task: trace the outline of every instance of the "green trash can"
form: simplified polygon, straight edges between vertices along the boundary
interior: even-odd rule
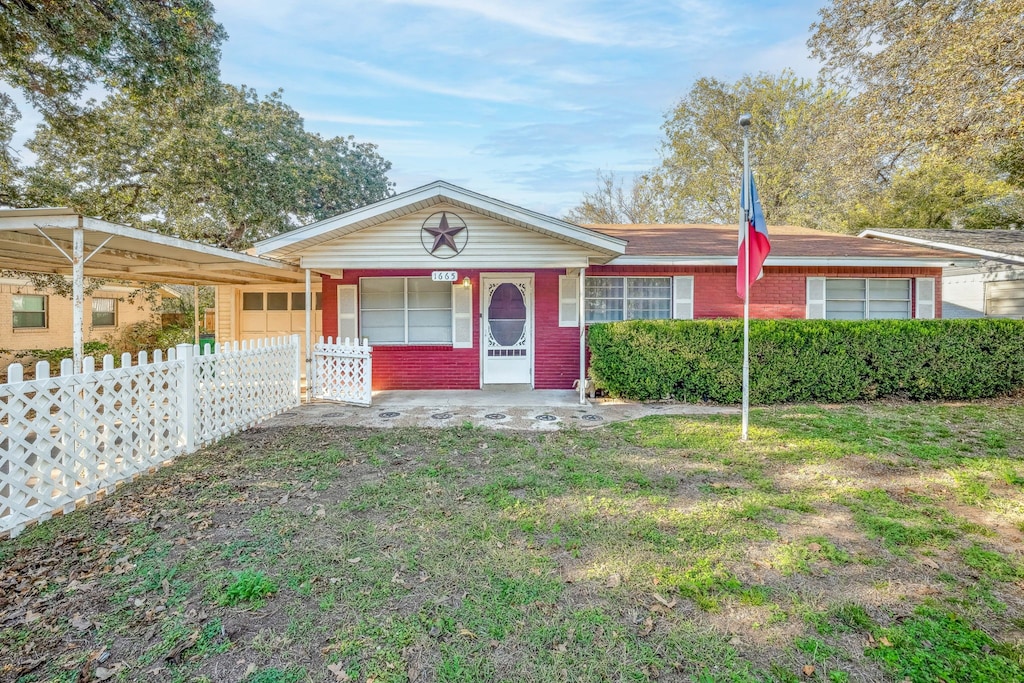
[[[200,334],[199,339],[199,351],[200,355],[206,355],[214,353],[216,344],[215,335],[211,333],[204,334]]]

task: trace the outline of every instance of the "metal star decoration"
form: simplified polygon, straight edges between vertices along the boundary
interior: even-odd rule
[[[437,227],[423,227],[423,229],[434,237],[433,247],[430,251],[431,255],[438,250],[441,246],[449,246],[455,253],[459,251],[453,237],[466,228],[464,225],[455,227],[449,225],[446,214],[442,212],[441,220]]]

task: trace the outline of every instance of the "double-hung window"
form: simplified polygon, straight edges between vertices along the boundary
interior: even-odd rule
[[[407,344],[452,344],[452,285],[448,282],[435,282],[425,277],[383,277],[379,278],[360,278],[359,301],[361,336],[369,339],[370,344],[396,345]]]
[[[36,295],[16,294],[12,296],[13,312],[13,329],[28,328],[47,328],[47,295]]]
[[[859,320],[864,319],[910,319],[912,315],[912,291],[910,279],[894,278],[830,278],[825,280],[825,319]]]
[[[116,325],[116,299],[112,298],[92,298],[92,327],[112,327]]]
[[[609,322],[636,319],[672,319],[673,290],[671,277],[621,277],[595,276],[586,278],[585,284],[586,312],[586,323]]]

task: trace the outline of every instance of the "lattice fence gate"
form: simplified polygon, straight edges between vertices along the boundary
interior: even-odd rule
[[[343,344],[340,339],[336,344],[331,336],[325,340],[322,336],[314,347],[313,362],[313,379],[310,394],[313,398],[370,406],[372,398],[372,349],[365,338],[361,343],[357,340],[353,341],[346,337]]]

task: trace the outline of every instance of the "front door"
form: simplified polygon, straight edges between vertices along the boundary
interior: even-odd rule
[[[483,362],[483,384],[530,384],[532,380],[533,350],[532,309],[532,279],[524,277],[490,277],[482,276],[482,296],[483,322],[481,326]]]

